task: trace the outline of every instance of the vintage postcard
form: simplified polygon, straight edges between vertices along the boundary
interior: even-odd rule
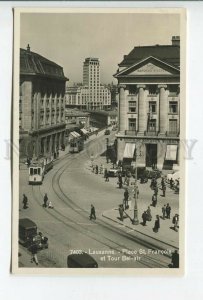
[[[182,9],[135,9],[77,8],[71,9],[43,8],[16,8],[14,12],[13,126],[13,180],[12,273],[17,274],[90,274],[144,275],[184,275],[185,189],[185,162],[184,158],[186,102],[185,81],[186,59],[186,11]]]

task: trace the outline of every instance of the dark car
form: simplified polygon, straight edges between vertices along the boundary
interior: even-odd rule
[[[110,135],[110,130],[108,129],[106,129],[104,133],[104,135]]]
[[[88,254],[84,252],[83,252],[79,254],[70,254],[67,258],[67,267],[70,268],[98,268],[98,264],[94,258]]]
[[[48,238],[43,236],[41,232],[39,233],[37,233],[37,227],[36,223],[29,219],[29,218],[19,219],[19,243],[25,247],[29,248],[33,243],[36,243],[39,250],[48,248]]]

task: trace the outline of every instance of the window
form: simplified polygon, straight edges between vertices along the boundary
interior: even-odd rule
[[[128,127],[130,131],[135,131],[136,129],[136,119],[135,118],[131,118],[130,120],[129,118],[129,126]]]
[[[178,112],[178,105],[177,101],[175,101],[171,102],[173,101],[169,102],[169,113],[173,114],[177,114]]]
[[[149,102],[149,113],[153,113],[152,114],[156,113],[156,102]]]
[[[177,120],[175,119],[169,119],[169,132],[172,133],[177,133]]]
[[[134,113],[136,113],[136,102],[134,101],[129,101],[129,112]]]
[[[149,120],[149,126],[148,131],[156,131],[156,119],[153,119]]]
[[[149,85],[149,95],[156,95],[157,87],[156,85]]]
[[[131,95],[132,94],[136,94],[136,86],[129,86],[129,94]]]

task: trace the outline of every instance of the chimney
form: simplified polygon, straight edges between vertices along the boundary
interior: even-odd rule
[[[180,46],[180,36],[172,36],[172,46]]]
[[[30,52],[30,47],[28,43],[27,47],[27,51]]]

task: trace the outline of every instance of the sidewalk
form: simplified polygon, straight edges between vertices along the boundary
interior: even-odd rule
[[[118,209],[118,206],[113,208],[109,210],[103,211],[102,216],[104,218],[109,222],[117,227],[122,228],[126,231],[136,235],[139,234],[143,236],[143,239],[147,239],[154,244],[158,244],[165,249],[174,248],[179,248],[179,232],[176,232],[172,223],[172,219],[175,214],[179,212],[179,196],[172,191],[167,185],[166,197],[162,197],[162,191],[159,189],[157,206],[155,207],[151,206],[151,199],[153,192],[150,187],[150,180],[145,184],[140,184],[138,181],[138,186],[140,194],[137,200],[138,210],[138,215],[139,225],[132,225],[132,220],[134,216],[134,200],[131,201],[131,207],[125,211],[124,216],[124,220],[121,222]],[[103,168],[112,169],[112,163],[107,164],[105,156],[99,156],[94,160],[93,164],[99,167],[103,164]],[[146,226],[142,226],[142,214],[146,209],[150,206],[152,218],[152,221],[147,221]],[[162,219],[162,206],[167,204],[168,202],[172,209],[170,219]],[[156,215],[160,215],[160,230],[156,233],[153,231]],[[115,188],[117,187],[117,177],[110,177],[109,182],[105,183]],[[90,160],[86,165],[86,170],[94,176],[91,166]],[[121,191],[120,202],[119,204],[122,204],[125,185],[123,185],[123,188],[119,190]],[[103,174],[98,174],[97,177],[99,181],[104,181]],[[158,179],[158,186],[162,180]],[[134,179],[130,180],[133,182]]]

